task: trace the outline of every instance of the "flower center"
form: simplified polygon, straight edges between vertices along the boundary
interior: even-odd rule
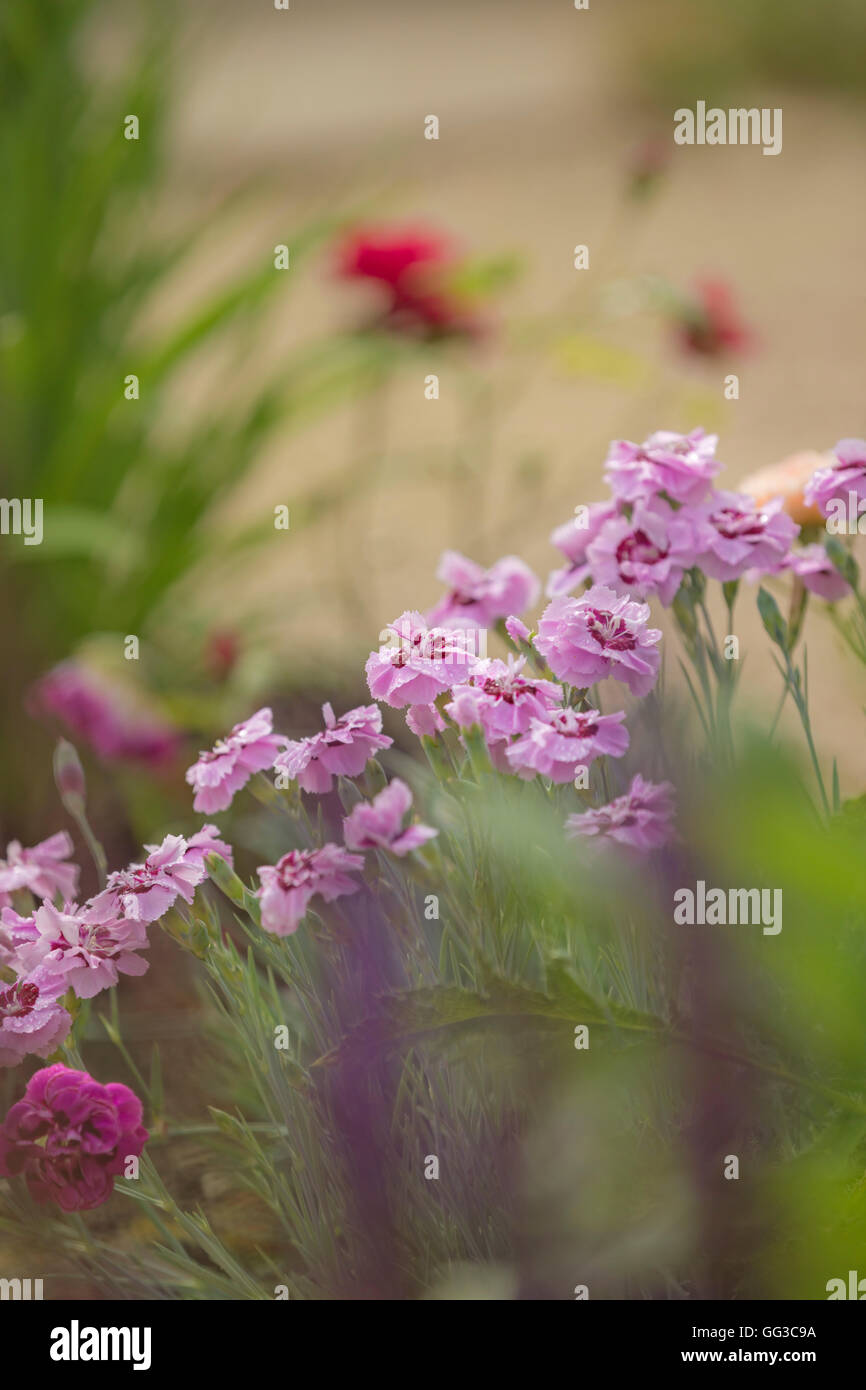
[[[632,566],[640,564],[650,565],[655,564],[668,554],[668,550],[658,547],[646,534],[643,530],[638,529],[625,537],[618,546],[616,552],[616,560],[621,567],[625,564]]]
[[[590,608],[587,613],[587,630],[600,646],[619,651],[632,650],[636,644],[635,636],[629,631],[624,618],[615,616],[611,613]]]
[[[759,535],[763,532],[768,520],[765,514],[739,511],[733,508],[724,508],[713,515],[712,521],[719,534],[728,539],[734,539]]]
[[[559,734],[566,737],[583,738],[593,737],[598,731],[598,723],[594,713],[580,712],[569,709],[555,712],[551,720],[551,724]]]
[[[280,886],[286,890],[303,886],[313,882],[315,878],[315,874],[311,859],[311,852],[294,850],[283,856],[276,866]]]
[[[22,1017],[31,1013],[39,997],[39,989],[34,983],[24,983],[20,982],[0,994],[0,1014],[6,1017]]]

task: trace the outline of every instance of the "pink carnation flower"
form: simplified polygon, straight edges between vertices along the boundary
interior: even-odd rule
[[[490,626],[511,614],[518,614],[534,603],[540,590],[539,580],[518,556],[506,556],[485,571],[481,566],[454,551],[446,551],[440,561],[436,577],[448,586],[449,591],[427,616],[429,625],[445,627]]]
[[[816,470],[804,489],[804,497],[807,504],[817,506],[823,515],[827,516],[833,499],[849,504],[849,494],[854,493],[858,504],[866,498],[866,440],[855,438],[847,438],[838,442],[833,449],[835,460],[832,466]]]
[[[55,1202],[65,1211],[89,1210],[102,1204],[111,1195],[115,1177],[123,1173],[127,1158],[140,1155],[149,1136],[142,1124],[142,1104],[129,1088],[120,1083],[101,1084],[87,1074],[57,1063],[32,1075],[22,1099],[11,1107],[0,1129],[0,1174],[6,1177],[25,1176],[31,1196],[39,1203]]]
[[[444,731],[447,727],[446,723],[435,704],[427,705],[413,705],[407,710],[406,717],[407,728],[418,737],[432,737]]]
[[[257,894],[260,900],[263,929],[284,937],[295,932],[313,896],[318,895],[329,901],[358,891],[359,883],[349,877],[349,873],[363,867],[363,856],[348,852],[337,844],[327,843],[320,848],[311,850],[291,850],[273,866],[263,866],[258,869],[261,886]]]
[[[58,1000],[68,987],[63,979],[40,964],[31,969],[19,971],[17,980],[11,984],[0,982],[0,1066],[17,1065],[26,1055],[35,1054],[44,1058],[56,1049],[68,1034],[72,1020]],[[0,1156],[2,1156],[2,1140],[0,1140]]]
[[[201,829],[187,839],[187,848],[184,859],[187,864],[200,864],[203,868],[206,855],[216,853],[226,860],[231,868],[233,864],[233,853],[231,847],[219,838],[219,831],[216,825],[206,823]],[[144,846],[148,849],[156,847]]]
[[[801,529],[784,511],[782,498],[773,499],[759,508],[749,495],[717,491],[703,511],[708,527],[702,527],[705,543],[697,558],[697,564],[711,577],[724,582],[735,580],[752,570],[773,574],[785,566],[792,542]]]
[[[470,635],[458,630],[430,627],[418,611],[406,611],[389,627],[394,641],[370,654],[365,669],[371,696],[396,708],[433,703],[438,695],[465,679],[476,658],[473,641]]]
[[[577,517],[556,528],[550,536],[551,543],[562,552],[568,563],[561,568],[551,572],[546,589],[547,597],[552,598],[570,593],[589,577],[590,567],[587,558],[587,549],[596,538],[604,525],[619,513],[617,502],[600,502],[591,504]]]
[[[530,639],[531,633],[529,628],[516,615],[510,615],[505,620],[504,626],[509,637],[514,643],[518,645],[522,642],[526,642]]]
[[[212,814],[229,808],[235,793],[243,787],[255,773],[272,767],[276,756],[286,743],[284,736],[273,733],[272,714],[270,708],[262,708],[245,721],[234,726],[226,738],[218,741],[212,750],[201,752],[197,762],[186,771],[186,781],[195,788],[194,809],[205,814]]]
[[[708,435],[700,428],[686,435],[668,431],[657,431],[640,445],[621,440],[612,442],[606,462],[605,480],[617,496],[628,502],[636,502],[660,493],[675,501],[689,503],[700,502],[707,493],[712,477],[720,471],[722,465],[714,458],[718,435]]]
[[[661,630],[647,628],[650,612],[648,604],[637,603],[603,586],[595,586],[580,597],[560,597],[550,603],[540,619],[535,645],[558,678],[580,688],[585,688],[610,675],[623,681],[634,696],[646,695],[656,682],[661,659],[655,645],[661,640]]]
[[[497,659],[487,659],[477,662],[467,684],[454,687],[452,703],[445,706],[446,711],[457,724],[464,728],[476,723],[482,725],[487,743],[493,743],[527,731],[533,719],[545,719],[550,711],[562,705],[563,689],[553,682],[524,675],[525,659],[510,656],[507,663]]]
[[[413,824],[404,830],[402,826],[403,818],[412,805],[412,794],[408,786],[399,779],[394,779],[370,803],[364,802],[358,803],[343,821],[344,839],[348,848],[354,850],[383,849],[401,857],[438,835],[438,830],[420,824]]]
[[[587,837],[612,842],[644,852],[662,847],[674,838],[673,819],[674,815],[673,788],[670,783],[653,784],[645,781],[639,774],[634,777],[627,793],[602,807],[569,816],[565,823],[569,838]]]
[[[179,749],[182,737],[180,731],[132,699],[127,691],[75,662],[68,661],[52,669],[32,689],[31,703],[35,712],[56,716],[71,730],[85,738],[102,759],[135,761],[159,767],[171,760]]]
[[[382,734],[382,717],[380,709],[374,704],[354,708],[339,719],[335,718],[331,704],[322,706],[325,725],[324,731],[298,741],[290,741],[274,762],[274,770],[286,772],[307,793],[328,793],[332,788],[334,775],[353,777],[360,774],[369,760],[377,751],[391,746],[393,739]]]
[[[602,715],[596,710],[578,711],[568,708],[553,712],[547,720],[533,719],[529,732],[507,747],[506,756],[512,771],[527,781],[538,773],[556,783],[573,782],[577,770],[602,755],[621,757],[629,746],[629,734],[622,724],[626,715],[622,711],[609,715]]]
[[[790,552],[786,565],[802,582],[806,589],[828,602],[837,602],[852,592],[850,586],[830,560],[822,545],[815,543]]]
[[[146,931],[142,923],[127,919],[105,922],[89,921],[87,908],[79,909],[73,904],[67,904],[61,912],[47,901],[34,913],[32,943],[20,947],[19,958],[22,964],[34,968],[39,964],[52,974],[62,977],[64,989],[71,988],[79,998],[91,998],[104,989],[117,986],[120,974],[141,976],[149,966],[135,952],[148,947]]]
[[[673,601],[685,571],[693,565],[703,542],[707,539],[700,515],[686,508],[675,511],[663,498],[653,498],[647,502],[636,503],[630,517],[618,516],[607,522],[588,548],[588,557],[595,583],[612,586],[640,598],[656,595],[666,607]]]
[[[0,861],[0,892],[11,893],[26,888],[36,899],[53,898],[57,893],[64,899],[73,897],[77,889],[79,870],[77,865],[62,863],[73,851],[72,840],[66,831],[61,831],[31,848],[25,850],[17,840],[8,844],[6,861]]]
[[[163,916],[180,896],[189,904],[193,902],[195,888],[205,879],[204,850],[201,845],[190,854],[187,842],[183,837],[168,834],[160,846],[152,848],[144,863],[130,865],[127,869],[113,872],[108,877],[106,889],[90,901],[87,914],[93,922],[105,923],[117,918],[127,918],[147,924]]]

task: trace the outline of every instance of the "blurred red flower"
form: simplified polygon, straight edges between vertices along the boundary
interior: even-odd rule
[[[434,232],[410,228],[358,228],[348,235],[337,251],[337,272],[342,278],[374,280],[386,290],[386,302],[380,326],[418,336],[437,336],[478,333],[479,324],[448,279],[455,266],[453,250],[445,238]]]
[[[741,319],[733,291],[723,280],[706,279],[696,282],[694,297],[684,303],[675,314],[675,322],[680,342],[687,352],[702,356],[713,357],[745,350],[754,344],[753,334]]]

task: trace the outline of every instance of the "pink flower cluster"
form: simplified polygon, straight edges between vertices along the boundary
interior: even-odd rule
[[[627,441],[614,441],[608,454],[605,477],[613,493],[613,500],[577,508],[575,520],[555,529],[550,538],[569,563],[549,575],[547,594],[553,599],[568,594],[584,582],[609,586],[636,599],[658,598],[666,607],[672,603],[686,573],[694,567],[723,582],[779,573],[791,566],[792,546],[800,529],[784,510],[782,497],[760,506],[748,495],[714,490],[712,483],[721,466],[715,455],[717,438],[698,429],[685,436],[659,430],[640,445]]]
[[[189,839],[168,835],[160,846],[151,846],[144,862],[110,874],[105,889],[79,907],[72,899],[77,885],[78,867],[62,862],[73,848],[65,831],[26,851],[14,842],[0,873],[9,892],[29,894],[30,900],[43,900],[24,916],[5,901],[0,912],[0,964],[15,980],[0,992],[0,1065],[16,1065],[26,1055],[48,1056],[67,1036],[72,1021],[60,999],[69,990],[83,1000],[117,984],[121,975],[143,975],[148,966],[138,953],[148,947],[146,926],[165,914],[179,896],[189,903],[205,875],[205,855],[213,850],[231,862],[231,849],[220,840],[215,826],[207,825]]]

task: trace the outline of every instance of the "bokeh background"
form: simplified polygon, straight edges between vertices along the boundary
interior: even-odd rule
[[[720,431],[726,483],[802,449],[822,449],[863,427],[863,92],[854,58],[866,23],[856,3],[735,5],[626,3],[579,12],[564,3],[329,4],[188,6],[157,0],[112,7],[79,0],[68,6],[10,4],[5,24],[3,317],[4,491],[45,496],[46,543],[28,552],[2,547],[7,667],[3,736],[27,740],[29,773],[2,806],[7,838],[43,816],[49,736],[20,722],[21,697],[44,669],[83,650],[148,695],[182,728],[209,734],[244,712],[251,698],[358,688],[359,662],[392,616],[435,600],[437,556],[451,545],[485,562],[516,549],[544,575],[555,562],[548,531],[597,495],[608,440],[697,424]],[[333,273],[339,230],[357,222],[433,227],[487,272],[484,339],[455,347],[358,344],[374,297]],[[811,625],[814,725],[852,793],[866,774],[854,677],[827,625]],[[671,112],[697,101],[784,108],[784,150],[772,159],[755,147],[674,147]],[[725,281],[750,338],[743,350],[708,356],[683,350],[670,314],[702,277]],[[755,662],[749,693],[773,706],[775,672]],[[140,635],[141,663],[122,662],[121,636]],[[292,245],[292,269],[273,272],[273,246]],[[291,532],[274,533],[273,506],[291,507]],[[142,121],[137,143],[118,138],[129,111]],[[138,372],[142,399],[123,400],[123,379]],[[575,244],[590,247],[590,270],[572,268]],[[440,375],[440,400],[424,399],[427,372]],[[727,372],[740,375],[740,399],[724,400]],[[424,116],[439,116],[440,140],[423,139]],[[658,174],[639,197],[635,178],[649,168]],[[743,643],[749,644],[751,605],[742,603]]]

